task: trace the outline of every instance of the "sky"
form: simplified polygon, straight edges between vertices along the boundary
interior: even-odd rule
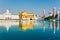
[[[19,14],[19,12],[24,11],[24,10],[30,13],[33,12],[35,13],[33,14],[37,14],[41,16],[42,14],[43,16],[43,9],[45,9],[46,13],[45,15],[47,15],[45,16],[49,15],[49,12],[53,11],[53,8],[56,7],[56,10],[59,11],[60,11],[60,0],[0,0],[0,14],[3,14],[7,9],[13,14]]]

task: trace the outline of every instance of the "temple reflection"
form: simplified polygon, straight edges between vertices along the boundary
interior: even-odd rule
[[[4,26],[2,27],[6,28],[7,32],[9,29],[9,28],[13,27],[15,25],[19,25],[19,21],[17,20],[0,20],[0,26]]]
[[[57,29],[58,31],[60,27],[59,23],[60,25],[60,21],[57,21]]]
[[[53,31],[54,35],[59,28],[58,25],[58,22],[56,21],[50,21],[50,27]]]
[[[55,21],[54,20],[53,25],[54,29],[53,27],[53,33],[55,34],[57,27],[57,22]]]
[[[50,21],[50,28],[53,29],[53,23],[54,22]]]
[[[42,25],[43,23],[42,27],[44,32],[45,32],[46,26],[46,24],[44,20],[43,22]]]
[[[12,27],[15,27],[16,29],[16,26],[19,31],[21,28],[22,31],[33,30],[37,30],[38,29],[39,31],[42,27],[42,29],[44,32],[48,30],[45,29],[49,29],[52,30],[55,35],[56,31],[58,31],[60,27],[59,23],[60,25],[60,21],[33,21],[25,20],[27,21],[24,20],[20,22],[18,21],[20,20],[0,20],[0,27],[4,27],[8,32],[9,28],[11,31],[10,27],[11,28],[15,29]]]
[[[19,26],[21,30],[25,31],[29,29],[33,30],[34,26],[34,22],[32,21],[27,22],[29,21],[25,22],[27,21],[22,21],[24,22],[19,22]]]

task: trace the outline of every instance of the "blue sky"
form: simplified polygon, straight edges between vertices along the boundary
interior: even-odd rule
[[[42,15],[43,11],[44,8],[46,11],[46,15],[48,15],[48,11],[49,12],[53,11],[53,7],[56,7],[57,11],[59,10],[60,12],[60,0],[0,0],[0,13],[3,13],[7,10],[5,9],[9,9],[12,14],[17,14],[22,11],[25,10],[28,12],[34,12],[36,14]]]

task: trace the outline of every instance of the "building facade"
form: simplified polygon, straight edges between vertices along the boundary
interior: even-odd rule
[[[12,19],[10,20],[15,19],[19,19],[19,16],[17,15],[13,15],[8,11],[10,10],[6,10],[6,12],[2,14],[0,14],[0,20],[3,19],[1,20],[5,19],[3,20],[8,19]]]
[[[28,13],[25,11],[21,11],[23,12],[19,13],[19,18],[23,20],[24,19],[33,20],[34,18],[34,13]]]

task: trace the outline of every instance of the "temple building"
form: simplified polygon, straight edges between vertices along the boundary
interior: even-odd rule
[[[21,11],[23,12],[19,13],[19,17],[22,21],[24,19],[33,20],[34,18],[34,13],[29,13],[25,11]]]
[[[9,12],[8,8],[5,13],[1,14],[0,15],[0,20],[3,20],[10,19],[8,20],[12,19],[10,20],[15,19],[19,19],[19,16],[17,15],[13,15]]]

